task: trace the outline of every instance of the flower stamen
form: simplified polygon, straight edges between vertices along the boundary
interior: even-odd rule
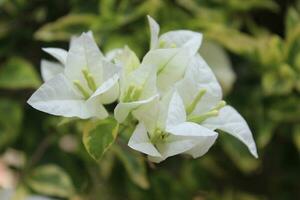
[[[226,104],[226,102],[222,100],[222,101],[219,102],[216,106],[216,107],[209,111],[201,115],[197,116],[192,116],[188,117],[188,121],[193,122],[200,124],[201,123],[207,119],[211,117],[217,117],[219,114],[220,109],[222,109]]]
[[[90,95],[89,94],[83,87],[80,83],[80,81],[79,80],[75,80],[74,82],[73,80],[73,83],[76,87],[81,93],[84,97],[86,99],[88,99]]]
[[[193,112],[197,105],[200,101],[206,92],[206,90],[204,89],[202,90],[200,90],[196,97],[194,99],[192,103],[187,107],[186,111],[187,115],[189,115]]]
[[[95,81],[93,77],[90,72],[86,69],[83,69],[82,72],[87,83],[90,90],[91,89],[93,91],[95,91],[97,89]]]

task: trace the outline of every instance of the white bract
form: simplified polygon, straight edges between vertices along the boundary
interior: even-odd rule
[[[135,111],[135,115],[140,119],[140,123],[137,126],[130,140],[128,145],[132,148],[147,154],[149,155],[149,159],[154,162],[160,162],[171,156],[182,153],[189,154],[196,158],[206,153],[217,137],[217,133],[211,130],[192,122],[188,122],[184,105],[181,98],[176,91],[165,96],[161,101],[157,100]],[[201,145],[201,149],[197,147]]]
[[[143,59],[142,63],[147,65],[148,64],[154,65],[156,69],[157,73],[157,87],[159,91],[162,95],[166,93],[173,87],[174,83],[182,78],[184,74],[186,68],[190,60],[197,52],[201,44],[202,38],[202,34],[186,30],[178,31],[171,31],[164,34],[159,37],[159,27],[157,23],[150,17],[148,17],[150,27],[151,35],[150,50]]]
[[[59,61],[60,62],[54,62],[43,59],[41,62],[41,73],[42,77],[45,82],[49,80],[60,73],[62,73],[64,69],[65,63],[66,65],[67,52],[66,50],[58,48],[43,48],[44,51],[51,55]]]
[[[118,98],[119,92],[118,80],[119,76],[118,72],[120,67],[106,60],[98,48],[91,34],[92,33],[84,33],[79,37],[74,39],[68,52],[57,49],[46,49],[46,51],[55,57],[65,66],[62,72],[58,74],[54,73],[54,77],[49,77],[45,76],[46,81],[31,97],[28,102],[31,106],[41,111],[60,116],[85,118],[96,117],[101,119],[105,118],[109,115],[103,105],[114,101]]]
[[[122,71],[120,81],[120,94],[119,103],[116,107],[114,111],[115,117],[119,123],[123,122],[131,111],[137,108],[150,102],[157,96],[156,81],[156,70],[154,65],[148,64],[140,64],[139,60],[135,54],[128,47],[124,47],[126,48],[116,57],[115,62],[121,63],[122,67]]]
[[[224,106],[227,104],[222,99],[222,91],[220,86],[211,70],[199,54],[196,54],[192,57],[190,57],[184,77],[175,84],[178,91],[183,100],[185,109],[187,116],[187,121],[201,125],[202,128],[207,128],[213,131],[217,129],[222,130],[237,138],[245,144],[254,157],[257,157],[257,152],[255,143],[253,139],[252,134],[246,122],[240,114],[233,108],[229,106]],[[193,32],[187,31],[173,31],[163,34],[159,39],[156,35],[158,34],[158,25],[153,19],[149,18],[151,33],[151,49],[157,48],[159,41],[163,41],[163,44],[168,47],[173,45],[181,47],[186,45],[190,39],[197,36],[193,36]],[[151,156],[156,156],[160,155],[159,159],[151,159],[159,162],[169,156],[168,154],[150,154],[151,151],[147,152],[143,147],[143,144],[149,148],[153,141],[144,142],[149,138],[145,137],[145,133],[148,131],[145,127],[149,118],[149,112],[143,111],[138,117],[143,123],[138,126],[131,139],[128,145]],[[208,142],[201,142],[197,145],[193,146],[192,150],[186,152],[182,151],[176,153],[189,153],[194,157],[198,157],[202,155],[203,150],[207,151],[211,144]],[[155,146],[159,149],[161,148],[161,144]],[[176,71],[176,65],[171,69]],[[151,130],[149,136],[151,139],[151,134],[154,130]],[[171,59],[176,59],[176,55]],[[146,117],[142,117],[141,115],[146,115]],[[186,127],[188,131],[193,132]],[[142,137],[143,141],[139,141]],[[139,136],[144,134],[144,137]],[[153,107],[151,110],[153,113]],[[204,144],[210,144],[207,146]]]
[[[46,48],[45,51],[57,59],[59,63],[43,60],[41,64],[42,75],[45,82],[32,96],[28,101],[31,106],[39,110],[55,115],[70,117],[88,118],[95,117],[102,119],[106,118],[109,114],[103,105],[118,101],[113,113],[115,118],[119,123],[132,124],[136,126],[128,145],[132,148],[148,155],[149,159],[154,162],[160,162],[171,156],[178,154],[188,154],[195,158],[199,157],[205,154],[213,144],[218,136],[217,129],[227,132],[238,139],[246,145],[253,156],[257,157],[256,147],[250,130],[245,120],[237,111],[222,100],[222,90],[212,71],[198,52],[202,41],[202,34],[187,30],[170,31],[159,36],[159,26],[152,18],[148,17],[151,35],[150,49],[140,61],[134,52],[127,46],[108,52],[104,57],[98,48],[91,33],[84,33],[80,36],[72,39],[69,52],[55,48]]]
[[[220,129],[226,132],[237,138],[245,144],[254,157],[257,157],[256,146],[252,136],[252,134],[246,122],[240,114],[235,109],[230,106],[226,106],[225,101],[222,101],[222,94],[221,89],[215,77],[204,60],[197,54],[191,61],[184,78],[178,82],[176,86],[180,94],[183,99],[188,116],[188,120],[199,124],[212,130]]]

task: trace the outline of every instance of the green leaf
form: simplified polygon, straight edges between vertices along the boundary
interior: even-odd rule
[[[287,64],[283,64],[278,67],[273,69],[272,69],[268,72],[264,74],[263,75],[262,80],[262,84],[265,94],[270,95],[277,94],[288,94],[292,92],[296,78],[294,70],[288,65]]]
[[[23,116],[23,111],[21,106],[19,103],[9,99],[0,99],[0,113],[2,113],[0,116],[0,149],[6,146],[12,142],[16,139],[21,127],[22,120]]]
[[[71,14],[60,18],[56,21],[51,23],[49,23],[43,26],[35,33],[34,37],[39,40],[48,41],[64,40],[68,40],[72,37],[71,36],[79,34],[86,31],[90,30],[95,22],[96,22],[98,18],[96,15],[88,14]]]
[[[127,150],[129,149],[122,149],[118,146],[115,145],[113,149],[117,157],[120,159],[124,166],[129,176],[134,183],[144,189],[145,189],[149,188],[149,184],[146,172],[146,165],[145,167],[144,157],[139,153],[132,151]]]
[[[300,26],[299,20],[300,18],[299,14],[295,8],[291,7],[288,10],[287,14],[286,15],[285,22],[286,30],[285,30],[288,35]]]
[[[64,198],[72,196],[74,193],[74,189],[73,184],[70,178],[66,172],[61,168],[58,166],[50,164],[51,165],[45,165],[37,168],[32,172],[28,178],[27,183],[31,189],[38,193],[51,196],[55,196]]]
[[[258,43],[257,42],[254,38],[247,34],[242,33],[237,30],[223,26],[215,26],[210,28],[210,29],[205,31],[206,36],[210,39],[217,42],[229,50],[239,55],[248,56],[253,56],[254,53],[257,48]]]
[[[12,57],[8,62],[4,64],[0,70],[0,88],[7,89],[18,89],[35,88],[39,87],[41,83],[40,79],[34,68],[30,63],[25,60],[21,58],[16,57]]]
[[[111,118],[107,118],[107,119],[97,122],[88,122],[85,127],[84,129],[83,136],[83,142],[85,147],[87,151],[90,155],[93,158],[97,161],[99,161],[107,150],[108,150],[115,141],[117,136],[118,132],[119,125],[115,119]]]

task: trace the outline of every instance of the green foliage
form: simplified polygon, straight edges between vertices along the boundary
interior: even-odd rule
[[[9,145],[16,140],[20,130],[23,116],[23,111],[21,106],[19,103],[9,99],[5,99],[1,98],[0,101],[0,113],[2,113],[0,116],[0,149],[7,147]]]
[[[0,74],[0,88],[7,89],[18,89],[33,88],[37,88],[41,83],[39,78],[37,74],[32,65],[25,60],[20,58],[12,57],[9,61],[5,63],[1,69]]]
[[[158,199],[231,200],[298,199],[299,195],[300,111],[300,1],[260,0],[143,0],[93,0],[89,1],[75,0],[62,1],[58,0],[46,1],[0,0],[0,166],[14,176],[17,184],[10,187],[18,188],[14,199],[21,199],[27,194],[41,194],[56,197],[60,199],[82,200],[89,199]],[[67,48],[70,37],[92,29],[101,48],[106,52],[114,48],[120,48],[127,44],[140,56],[148,50],[148,27],[146,21],[146,14],[152,15],[161,25],[163,32],[174,29],[188,29],[203,32],[205,40],[211,42],[225,49],[223,61],[229,60],[234,69],[225,73],[235,73],[236,81],[229,86],[222,75],[218,76],[223,88],[228,88],[226,92],[226,101],[235,106],[247,120],[257,142],[259,159],[255,160],[248,155],[245,146],[225,134],[220,135],[220,140],[204,157],[194,160],[184,157],[171,158],[158,166],[147,162],[145,156],[129,149],[127,145],[128,137],[133,130],[129,124],[126,130],[110,118],[102,121],[61,120],[33,110],[25,102],[32,93],[41,83],[38,73],[41,59],[47,57],[41,52],[41,47],[56,46]],[[11,148],[16,149],[25,154],[26,160],[25,167],[16,167],[3,156]],[[218,60],[213,52],[203,48],[200,52],[211,57],[213,65],[219,65]],[[0,188],[2,179],[0,175]],[[222,66],[228,68],[227,64]]]
[[[74,191],[73,185],[70,178],[64,170],[59,167],[55,165],[44,165],[46,166],[41,166],[33,170],[27,180],[27,183],[31,189],[32,189],[38,193],[46,195],[48,195],[60,197],[69,197],[73,195]]]
[[[83,142],[88,153],[97,161],[99,161],[107,150],[108,150],[115,141],[118,133],[119,125],[116,121],[116,120],[112,118],[108,118],[99,122],[95,122],[87,123],[83,133]]]

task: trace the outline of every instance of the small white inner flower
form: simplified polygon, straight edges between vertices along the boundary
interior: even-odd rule
[[[166,142],[166,140],[169,135],[168,133],[158,128],[156,128],[154,132],[150,135],[150,140],[152,144],[163,143],[161,142]]]

